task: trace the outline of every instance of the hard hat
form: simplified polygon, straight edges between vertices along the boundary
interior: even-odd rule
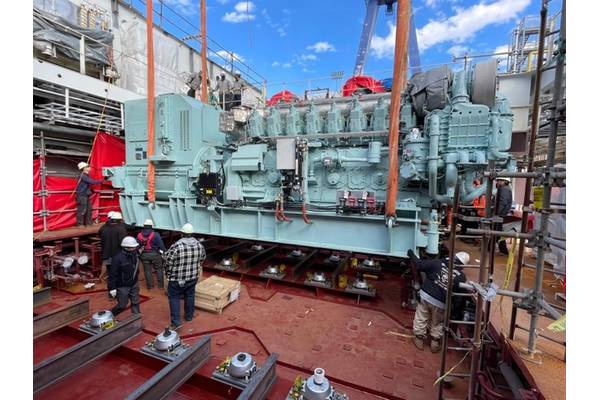
[[[109,219],[113,219],[114,213],[114,211],[109,211],[107,215],[108,220]]]
[[[234,75],[237,76],[241,76],[241,72],[239,71],[235,71]]]
[[[149,226],[153,227],[153,221],[150,219],[146,219],[143,224],[145,226]]]
[[[467,252],[463,251],[461,251],[455,254],[455,258],[463,265],[469,264],[468,263],[470,259],[470,255]]]
[[[504,177],[500,177],[496,179],[499,181],[504,181],[509,183],[512,181],[508,178]]]
[[[122,247],[131,248],[135,248],[139,245],[136,239],[130,236],[127,236],[122,240],[121,245]]]
[[[117,211],[114,211],[111,218],[117,220],[122,220],[123,218],[121,213]]]
[[[89,166],[90,165],[85,162],[79,162],[78,164],[78,168],[79,170],[83,170],[84,168],[89,167]]]
[[[185,224],[184,224],[181,231],[186,234],[192,234],[193,232],[193,228],[192,224],[188,223],[187,223]]]

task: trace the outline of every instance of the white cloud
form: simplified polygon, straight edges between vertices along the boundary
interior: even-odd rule
[[[381,37],[376,34],[373,35],[371,42],[371,46],[370,50],[375,57],[379,59],[386,58],[390,58],[393,56],[395,44],[395,25],[388,21],[388,27],[389,31],[387,36]]]
[[[447,50],[447,53],[453,56],[454,57],[462,57],[470,52],[470,50],[467,46],[459,45],[454,45]]]
[[[313,61],[317,60],[317,57],[313,54],[303,54],[299,57],[303,60],[306,61]]]
[[[255,4],[250,1],[242,1],[237,3],[234,7],[234,11],[226,13],[222,18],[223,22],[238,23],[253,20],[257,17],[253,12],[256,8]]]
[[[531,2],[531,0],[497,0],[493,2],[487,2],[480,1],[480,3],[467,8],[455,8],[455,14],[444,20],[430,20],[427,24],[417,31],[417,36],[420,49],[425,50],[439,43],[450,41],[457,43],[461,43],[472,37],[479,31],[489,25],[505,23],[518,16]]]
[[[498,68],[502,71],[506,70],[508,63],[508,54],[504,54],[500,55],[501,54],[492,56],[492,58],[494,58],[498,60]],[[509,47],[507,43],[503,45],[498,46],[493,50],[493,54],[502,53],[506,53],[509,51]]]
[[[216,1],[222,5],[224,5],[228,3],[230,1],[228,0],[218,0]]]
[[[237,53],[233,52],[229,52],[225,50],[221,50],[213,53],[211,54],[216,55],[220,57],[220,61],[224,61],[222,59],[226,60],[228,62],[237,62],[244,62],[245,58]]]
[[[278,61],[273,61],[275,62],[272,62],[271,66],[273,67],[277,67],[281,65]]]
[[[177,11],[185,15],[188,15],[197,13],[199,8],[197,1],[189,0],[163,0],[165,4],[173,8]]]
[[[292,66],[292,64],[288,62],[283,64],[282,63],[282,68],[291,68]]]
[[[449,41],[455,43],[462,43],[471,38],[478,32],[489,25],[505,23],[516,17],[530,4],[532,0],[496,0],[492,2],[485,2],[481,0],[480,3],[467,8],[453,8],[455,14],[446,19],[436,20],[431,20],[424,26],[416,31],[419,48],[421,52],[437,44]],[[392,58],[395,44],[395,25],[388,21],[388,34],[384,36],[373,35],[371,43],[371,51],[376,58]]]
[[[234,6],[234,10],[239,13],[245,13],[243,12],[249,13],[253,12],[256,8],[254,3],[250,1],[242,1],[238,3]]]
[[[424,0],[425,5],[431,8],[435,8],[437,6],[438,0]]]
[[[306,47],[307,50],[315,51],[316,53],[329,52],[335,52],[336,50],[334,46],[326,41],[319,41],[321,42],[317,42],[314,44]]]
[[[279,22],[274,22],[266,9],[261,9],[261,13],[265,19],[267,25],[273,29],[278,33],[281,38],[287,35],[287,29],[290,25],[290,18],[284,18]]]

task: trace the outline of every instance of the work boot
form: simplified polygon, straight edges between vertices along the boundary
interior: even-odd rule
[[[436,339],[432,339],[430,344],[431,350],[432,353],[436,353],[440,351],[441,347],[441,345],[440,341]]]
[[[424,338],[417,336],[416,335],[413,339],[413,343],[414,343],[417,349],[422,350],[424,349]]]

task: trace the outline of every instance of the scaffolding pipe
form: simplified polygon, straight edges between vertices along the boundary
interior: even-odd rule
[[[395,38],[395,45],[392,92],[391,96],[390,115],[389,137],[388,141],[389,145],[389,169],[387,182],[385,214],[389,225],[395,219],[396,213],[396,205],[398,186],[398,158],[399,124],[401,95],[406,82],[407,53],[409,20],[410,14],[409,0],[399,0],[397,6],[397,20]]]
[[[534,97],[531,120],[530,139],[528,155],[527,172],[532,172],[534,168],[536,140],[539,122],[540,106],[541,78],[543,63],[543,57],[537,57],[535,77]],[[531,203],[532,179],[526,178],[523,202],[523,208],[521,228],[521,233],[526,233],[528,226],[529,207]],[[538,46],[538,54],[542,54],[545,46],[547,13],[547,0],[542,0],[540,12],[540,22]],[[514,291],[520,291],[523,260],[524,256],[525,245],[524,241],[520,241],[518,249],[516,277],[515,278]],[[513,303],[509,331],[509,339],[514,340],[516,320],[518,309]]]
[[[538,299],[538,303],[542,309],[548,313],[553,319],[557,320],[561,318],[563,316],[557,310],[543,299]]]
[[[200,5],[201,8],[200,13],[201,19],[200,23],[201,29],[201,59],[202,63],[201,68],[201,101],[206,104],[208,103],[208,76],[207,53],[207,46],[206,23],[206,0],[201,0]]]
[[[538,178],[543,176],[543,173],[533,172],[517,172],[502,171],[498,172],[484,172],[484,177],[492,176],[495,178]]]
[[[478,385],[476,377],[479,369],[479,363],[482,345],[481,336],[481,324],[484,306],[482,296],[478,293],[476,297],[476,304],[474,326],[475,324],[472,342],[472,348],[468,400],[474,400],[476,395]],[[478,282],[484,283],[488,283],[488,270],[487,268],[490,246],[494,246],[494,241],[493,236],[483,235],[481,242],[480,269],[479,267]],[[490,230],[492,212],[491,205],[491,201],[486,201],[485,212],[485,219],[481,220],[482,231],[486,232]],[[492,195],[493,177],[487,177],[486,195],[486,199],[491,199]],[[488,163],[488,170],[492,172],[495,168],[495,161],[491,159]]]
[[[467,233],[472,234],[485,236],[485,235],[489,236],[490,235],[499,236],[518,239],[527,239],[529,240],[534,238],[535,236],[534,234],[517,232],[510,232],[500,231],[485,229],[481,229],[467,228]]]
[[[448,329],[451,316],[453,277],[455,250],[457,217],[455,215],[451,221],[451,230],[450,247],[448,269],[447,286],[445,303],[446,305],[444,317],[444,331],[442,339],[442,353],[440,371],[440,376],[443,376],[446,372],[446,355],[448,348]],[[461,179],[459,178],[456,182],[455,187],[452,212],[458,211],[460,193]],[[438,400],[443,400],[443,380],[438,383]]]
[[[153,34],[153,1],[146,1],[146,19],[147,41],[147,140],[147,146],[148,168],[147,174],[148,196],[148,200],[153,206],[155,202],[155,169],[152,160],[154,153],[154,101],[155,95],[154,72],[154,57]]]
[[[46,177],[47,173],[46,162],[46,149],[45,144],[44,133],[42,130],[40,133],[40,145],[41,149],[40,160],[40,175],[41,187],[42,195],[41,193],[42,201],[42,208],[43,212],[41,213],[43,222],[43,230],[46,231],[47,229],[47,211],[46,206],[47,204],[46,199],[47,195],[46,184]]]
[[[558,126],[557,109],[562,100],[562,89],[564,64],[565,42],[566,14],[565,0],[563,0],[561,21],[558,50],[552,99],[552,103],[549,108],[550,114],[548,118],[550,122],[547,152],[547,159],[545,169],[546,174],[544,180],[543,209],[550,209],[551,199],[552,180],[549,173],[553,168],[555,163],[556,147]],[[544,272],[544,251],[545,243],[541,240],[538,244],[537,253],[534,295],[537,300],[537,303],[543,307],[543,297],[542,288]],[[531,356],[536,350],[536,345],[537,335],[536,331],[539,318],[538,309],[531,315],[528,345],[528,352]],[[550,214],[545,212],[541,215],[540,230],[545,236],[547,234]],[[544,1],[543,8],[547,6],[547,1]]]

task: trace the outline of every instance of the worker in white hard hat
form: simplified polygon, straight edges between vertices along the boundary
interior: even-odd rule
[[[182,238],[172,245],[165,255],[165,269],[168,283],[167,292],[169,300],[171,324],[171,329],[179,329],[181,326],[180,303],[182,295],[184,298],[184,316],[186,321],[192,321],[194,316],[195,302],[195,286],[202,273],[202,264],[206,256],[206,254],[203,246],[193,235],[194,228],[191,224],[187,223],[181,228]]]
[[[157,278],[157,287],[160,289],[164,289],[164,281],[163,260],[162,255],[166,250],[160,234],[153,229],[154,225],[153,221],[150,219],[146,219],[143,224],[143,229],[136,237],[139,244],[141,253],[140,258],[143,265],[147,289],[150,290],[154,288],[153,271],[156,272]]]
[[[109,275],[112,257],[121,251],[121,245],[122,241],[128,234],[127,228],[123,221],[122,214],[117,211],[110,211],[108,214],[108,219],[104,225],[99,230],[101,248],[102,270],[101,268],[100,278],[101,282],[105,282]]]
[[[77,212],[76,216],[77,220],[77,225],[81,226],[90,225],[92,224],[92,219],[91,215],[92,211],[92,205],[90,199],[90,195],[92,194],[91,185],[100,184],[104,182],[104,180],[93,179],[89,176],[90,170],[90,166],[85,162],[80,162],[78,165],[78,169],[82,172],[76,187]]]
[[[495,208],[495,214],[503,219],[507,223],[511,213],[513,200],[512,191],[510,187],[511,180],[507,178],[496,178],[496,186],[497,192],[494,200]],[[503,254],[508,255],[508,249],[505,238],[503,237],[496,236],[496,242],[497,242],[499,251]],[[503,223],[498,223],[494,225],[494,229],[501,231],[503,230]]]
[[[412,250],[408,250],[408,255],[417,271],[425,275],[422,286],[417,284],[418,293],[420,298],[413,321],[414,344],[421,351],[424,347],[427,337],[428,326],[431,339],[430,345],[432,353],[438,352],[441,348],[441,343],[443,332],[444,313],[446,308],[446,302],[449,259],[419,259]],[[468,264],[470,258],[468,253],[462,251],[455,254],[453,273],[453,290],[459,291],[459,282],[467,282],[461,266]]]
[[[117,304],[111,311],[115,316],[122,312],[127,306],[130,300],[132,313],[136,314],[140,313],[139,285],[138,280],[139,273],[138,262],[138,242],[134,237],[126,236],[121,243],[122,250],[112,258],[108,285],[109,293],[112,297],[117,299]]]

